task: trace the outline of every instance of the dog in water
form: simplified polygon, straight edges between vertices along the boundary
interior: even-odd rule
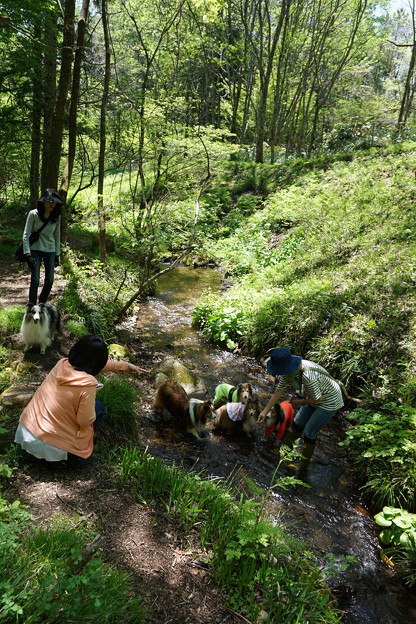
[[[257,421],[261,408],[257,397],[249,397],[245,404],[240,402],[229,402],[221,406],[216,410],[216,414],[213,425],[214,429],[219,429],[226,432],[237,434],[243,432],[249,436],[253,436],[257,428]]]
[[[250,383],[241,383],[236,386],[224,383],[217,386],[213,403],[215,409],[228,402],[241,403],[245,404],[247,400],[253,396],[252,387]]]
[[[33,305],[34,304],[28,303],[21,327],[21,334],[25,346],[24,351],[26,351],[33,346],[40,346],[40,354],[45,354],[46,348],[50,346],[57,330],[59,330],[60,324],[60,314],[55,305],[41,303]]]
[[[269,438],[272,431],[276,431],[276,440],[281,440],[286,432],[292,426],[294,414],[293,407],[290,403],[286,402],[277,403],[272,407],[265,420],[265,437]]]
[[[157,386],[154,401],[154,409],[160,411],[165,409],[176,419],[182,428],[199,439],[205,434],[205,426],[207,419],[212,417],[212,403],[210,400],[204,401],[197,399],[190,398],[183,387],[178,382],[167,379]]]

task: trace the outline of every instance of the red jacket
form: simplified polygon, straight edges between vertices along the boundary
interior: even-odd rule
[[[292,424],[294,414],[293,407],[290,403],[286,402],[282,402],[281,405],[285,413],[285,417],[283,421],[279,427],[272,425],[265,425],[265,436],[267,439],[270,435],[271,431],[276,431],[276,440],[281,440],[286,430],[290,428]]]

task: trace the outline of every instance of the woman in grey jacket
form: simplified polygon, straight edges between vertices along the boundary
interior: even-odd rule
[[[29,293],[29,303],[36,304],[40,277],[40,268],[43,260],[45,271],[45,277],[43,287],[39,299],[39,303],[46,303],[54,281],[54,268],[59,265],[60,243],[60,216],[62,201],[57,192],[51,189],[47,189],[45,194],[40,198],[36,209],[30,211],[27,218],[23,235],[23,250],[26,256],[28,265],[31,271],[31,279]],[[32,233],[41,230],[38,237],[32,244],[29,240]]]

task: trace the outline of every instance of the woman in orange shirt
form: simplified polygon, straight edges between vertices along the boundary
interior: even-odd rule
[[[38,458],[53,461],[68,460],[68,464],[76,466],[86,466],[92,462],[94,430],[105,415],[104,403],[96,399],[96,392],[100,385],[95,377],[100,371],[128,371],[134,374],[145,372],[132,364],[124,361],[108,360],[108,347],[99,336],[85,336],[72,347],[67,358],[60,359],[47,376],[21,415],[19,425],[14,439],[24,450]]]

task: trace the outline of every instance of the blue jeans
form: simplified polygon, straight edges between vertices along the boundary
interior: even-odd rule
[[[93,454],[86,458],[75,455],[68,452],[67,462],[70,466],[75,468],[80,467],[84,467],[88,466],[92,463],[93,459]],[[105,416],[105,407],[101,400],[97,399],[95,401],[95,407],[96,419],[93,424],[94,430],[94,434],[103,420]]]
[[[50,293],[54,280],[55,252],[45,252],[38,250],[31,250],[31,255],[35,260],[35,266],[31,274],[31,279],[29,293],[29,302],[33,304],[37,304],[37,295],[40,278],[40,271],[42,260],[45,268],[45,278],[43,287],[39,299],[39,303],[46,303],[48,297]]]
[[[318,432],[328,423],[338,410],[330,411],[320,408],[319,405],[303,405],[294,418],[294,422],[299,428],[304,429],[304,435],[311,440],[316,440]]]

